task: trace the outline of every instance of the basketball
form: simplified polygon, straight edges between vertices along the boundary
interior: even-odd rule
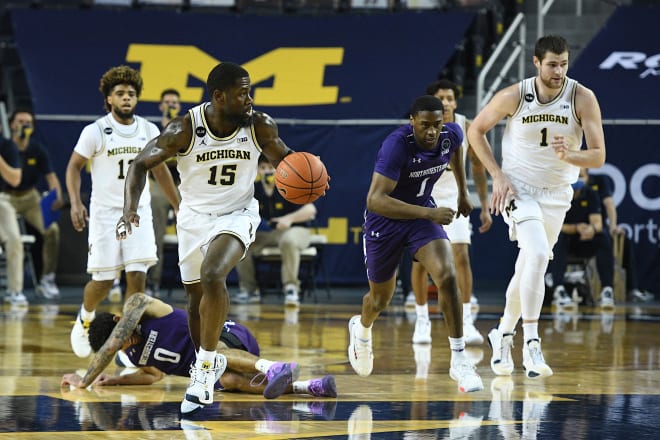
[[[296,152],[286,156],[279,164],[276,170],[275,177],[275,185],[279,193],[288,201],[292,203],[301,205],[314,202],[325,193],[329,179],[325,166],[318,156],[305,152]]]

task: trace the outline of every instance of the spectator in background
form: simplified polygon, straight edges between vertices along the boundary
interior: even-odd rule
[[[628,299],[634,301],[646,302],[654,299],[654,295],[647,291],[643,291],[639,289],[634,253],[631,240],[625,235],[625,231],[618,225],[618,218],[610,182],[606,175],[594,174],[590,174],[586,168],[584,172],[588,175],[587,184],[598,193],[602,204],[603,232],[605,239],[609,241],[612,248],[612,244],[613,238],[619,235],[623,235],[623,251],[622,266],[626,272],[626,288]]]
[[[151,296],[159,297],[163,266],[163,261],[164,237],[166,233],[171,205],[160,187],[154,180],[150,172],[150,177],[152,181],[150,186],[152,211],[158,261],[155,265],[150,268],[147,275],[146,293]],[[164,129],[172,119],[176,118],[181,110],[180,95],[176,89],[166,89],[161,94],[161,99],[158,107],[162,114],[161,125],[161,129]],[[172,157],[165,162],[172,175],[175,185],[179,185],[179,177],[176,168],[176,158]]]
[[[614,260],[611,243],[604,232],[604,226],[601,213],[601,201],[597,193],[588,186],[586,170],[582,167],[580,177],[572,186],[574,190],[573,198],[563,224],[556,244],[553,250],[554,257],[551,266],[552,277],[554,282],[554,297],[558,305],[565,306],[570,305],[572,301],[565,289],[564,282],[564,275],[567,265],[568,255],[584,258],[596,257],[597,268],[601,283],[603,287],[600,296],[600,304],[602,308],[614,308],[613,281]]]
[[[24,263],[24,250],[15,209],[9,201],[9,196],[5,191],[19,185],[21,180],[22,172],[18,150],[14,144],[0,135],[0,191],[0,238],[3,245],[6,261],[7,290],[4,295],[4,301],[12,306],[27,306],[28,302],[23,292]]]
[[[285,305],[292,306],[298,306],[300,302],[299,296],[300,284],[298,277],[301,255],[301,251],[309,246],[312,233],[309,227],[317,212],[315,206],[311,203],[300,205],[293,204],[285,200],[275,188],[275,169],[263,154],[258,160],[258,179],[255,183],[254,196],[259,203],[259,211],[261,218],[261,223],[256,233],[255,240],[248,250],[245,258],[238,263],[236,267],[239,278],[239,292],[232,297],[232,301],[239,304],[260,302],[260,293],[258,289],[256,277],[256,270],[253,257],[267,246],[278,246],[281,252],[281,279],[285,297]]]
[[[6,190],[9,195],[9,200],[17,214],[21,215],[43,238],[43,266],[41,278],[39,285],[34,287],[47,299],[58,298],[60,292],[55,282],[59,254],[60,232],[58,223],[54,220],[49,224],[45,224],[45,218],[41,205],[41,196],[37,188],[37,184],[42,176],[46,179],[49,191],[55,191],[55,199],[47,209],[57,211],[64,205],[61,184],[51,164],[47,149],[32,136],[35,128],[35,118],[31,110],[26,108],[18,108],[10,115],[9,122],[12,134],[12,140],[18,149],[21,161],[22,177],[19,185]]]
[[[462,304],[463,322],[463,333],[466,345],[481,345],[484,339],[474,325],[471,309],[471,303],[473,280],[469,251],[472,230],[469,216],[456,216],[449,225],[443,225],[451,244],[457,279]],[[412,343],[431,343],[431,326],[428,310],[428,273],[420,262],[412,262],[412,282],[417,319]],[[480,215],[481,225],[479,229],[480,233],[488,232],[492,224],[492,218],[488,209],[488,183],[485,169],[470,146],[466,135],[459,152],[462,156],[464,167],[469,156],[472,167],[472,171],[481,207]],[[464,115],[455,112],[459,93],[458,86],[449,80],[438,80],[428,86],[426,93],[440,99],[443,104],[443,123],[457,123],[465,135],[469,127],[469,122]],[[448,207],[458,211],[459,190],[453,169],[447,168],[433,187],[431,194],[437,206]]]

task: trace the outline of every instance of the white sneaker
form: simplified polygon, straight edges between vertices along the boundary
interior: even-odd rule
[[[21,292],[10,292],[8,291],[4,298],[5,302],[9,304],[13,307],[27,307],[29,304],[25,295]]]
[[[357,374],[361,376],[369,376],[373,369],[373,360],[372,339],[364,340],[359,338],[357,330],[355,327],[360,324],[361,315],[355,315],[350,320],[348,325],[349,331],[349,337],[348,356],[351,365]]]
[[[108,299],[111,303],[120,303],[122,300],[122,293],[121,286],[119,280],[115,280],[112,287],[109,292]]]
[[[569,308],[577,306],[576,305],[570,295],[566,291],[563,285],[559,285],[555,287],[553,295],[553,303],[559,307]]]
[[[484,386],[482,381],[474,366],[470,363],[466,357],[463,355],[451,360],[451,366],[449,372],[452,379],[458,382],[458,387],[461,392],[471,392],[483,390]]]
[[[514,366],[511,354],[511,350],[513,347],[513,337],[516,332],[510,334],[502,335],[498,328],[494,328],[488,333],[487,337],[492,350],[492,355],[490,364],[493,371],[496,375],[508,376],[512,374]]]
[[[406,297],[404,305],[406,307],[415,307],[416,305],[416,300],[415,296],[413,292],[409,292],[407,296]]]
[[[426,318],[422,318],[418,317],[415,324],[414,335],[413,333],[412,342],[415,344],[429,344],[432,342],[431,331],[431,324],[430,319]]]
[[[464,320],[463,327],[463,334],[466,345],[479,345],[483,344],[484,340],[483,336],[479,332],[471,321]]]
[[[647,291],[641,291],[638,289],[631,289],[633,290],[629,291],[628,295],[630,299],[631,300],[635,302],[646,302],[653,301],[655,296],[651,293]]]
[[[43,276],[38,287],[38,289],[41,293],[46,299],[54,299],[59,297],[60,292],[55,282],[55,273],[51,273]]]
[[[91,321],[83,321],[79,310],[74,325],[71,332],[70,339],[71,345],[74,353],[77,357],[84,358],[88,357],[92,352],[88,337],[88,329]]]
[[[246,292],[248,291],[241,290],[230,297],[231,303],[236,304],[253,304],[260,303],[261,299],[260,292],[257,290],[251,293]]]
[[[285,306],[291,306],[295,307],[300,305],[300,302],[298,290],[294,288],[290,287],[288,287],[285,291],[285,298],[284,302]]]
[[[601,292],[600,301],[601,308],[606,309],[610,309],[614,308],[615,303],[612,288],[608,286],[603,288]]]
[[[181,404],[180,410],[183,415],[187,415],[192,413],[205,406],[213,403],[215,383],[225,370],[227,364],[225,355],[217,354],[214,363],[204,361],[199,369],[196,365],[191,366],[190,374],[191,376],[190,382],[186,390],[185,396]]]
[[[541,350],[540,339],[530,339],[523,345],[523,365],[526,371],[526,376],[529,378],[544,377],[551,376],[553,373],[552,369],[546,364]]]

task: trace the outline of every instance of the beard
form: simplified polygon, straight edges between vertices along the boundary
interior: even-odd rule
[[[114,106],[113,111],[118,118],[122,120],[129,120],[133,118],[135,113],[135,109],[133,108],[129,110],[124,110],[119,107],[115,107]]]
[[[248,114],[242,113],[241,114],[227,115],[225,117],[227,121],[236,124],[241,127],[246,127],[250,125],[252,120],[252,114]]]

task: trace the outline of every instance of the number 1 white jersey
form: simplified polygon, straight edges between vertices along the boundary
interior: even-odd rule
[[[92,188],[90,207],[96,206],[114,208],[123,208],[124,202],[124,187],[126,175],[130,164],[138,153],[144,148],[148,141],[159,135],[159,131],[156,125],[139,116],[134,116],[134,122],[130,125],[123,125],[116,122],[109,112],[107,115],[86,126],[82,132],[73,150],[89,160],[91,170]],[[140,198],[139,206],[150,206],[149,178]]]
[[[179,188],[183,204],[197,212],[216,215],[223,215],[249,206],[254,197],[254,183],[257,174],[258,160],[261,150],[257,142],[252,123],[244,127],[238,127],[236,131],[227,137],[220,138],[213,135],[204,116],[204,109],[209,105],[208,101],[189,110],[192,123],[193,136],[187,151],[178,154],[177,166],[181,179]]]
[[[569,144],[569,149],[575,151],[581,148],[583,131],[579,120],[575,112],[575,98],[578,85],[577,81],[566,77],[562,89],[556,98],[550,102],[543,104],[538,101],[535,86],[535,77],[524,79],[519,83],[520,99],[516,112],[508,118],[502,141],[502,153],[503,157],[502,168],[506,174],[537,188],[550,188],[570,184],[578,180],[579,168],[558,159],[550,144],[554,136],[563,135]]]

